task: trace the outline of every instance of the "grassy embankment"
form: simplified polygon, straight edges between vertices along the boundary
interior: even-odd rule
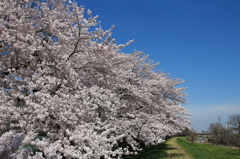
[[[189,156],[195,159],[240,159],[240,150],[227,148],[223,147],[206,144],[202,144],[196,143],[193,144],[187,141],[183,138],[178,138],[177,142],[180,146],[181,148],[185,150],[185,152],[189,154]]]

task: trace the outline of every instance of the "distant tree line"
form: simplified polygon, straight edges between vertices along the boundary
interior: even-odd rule
[[[226,126],[225,126],[219,122],[214,123],[210,123],[208,129],[210,134],[212,134],[207,137],[208,142],[216,145],[233,146],[238,147],[240,150],[240,114],[235,114],[237,115],[230,115],[226,124]],[[193,129],[186,128],[185,130],[180,133],[176,134],[176,136],[185,136],[188,141],[192,143],[194,143],[198,137],[198,133],[192,128]]]
[[[209,126],[209,130],[212,134],[213,135],[209,138],[209,142],[213,143],[214,144],[228,146],[235,146],[239,148],[240,150],[240,114],[235,114],[237,115],[231,115],[228,120],[226,126],[223,125],[219,122],[215,123],[211,123]]]

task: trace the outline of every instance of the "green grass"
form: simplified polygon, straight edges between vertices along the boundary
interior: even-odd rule
[[[187,141],[183,138],[179,138],[178,137],[177,142],[180,146],[180,147],[184,149],[186,153],[188,153],[190,157],[191,157],[194,159],[240,159],[240,150],[227,148],[223,147],[216,146],[212,145],[196,143],[193,144]]]
[[[162,143],[157,145],[149,146],[145,148],[136,155],[132,155],[124,156],[123,159],[167,159],[167,154],[166,149],[167,151],[167,146],[166,142],[168,141],[166,141]]]

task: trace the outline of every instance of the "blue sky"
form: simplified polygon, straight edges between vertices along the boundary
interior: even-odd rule
[[[156,67],[164,73],[170,73],[170,78],[177,78],[186,80],[183,85],[188,88],[186,92],[188,95],[187,99],[189,104],[185,105],[192,115],[193,127],[198,131],[207,130],[210,123],[218,122],[219,116],[224,125],[229,115],[240,114],[240,0],[140,0],[78,0],[78,5],[84,5],[86,9],[91,9],[94,15],[99,15],[99,20],[103,29],[108,29],[115,24],[112,37],[116,39],[117,44],[125,43],[132,39],[135,39],[132,44],[123,49],[123,52],[130,53],[135,49],[142,51],[149,55],[151,60],[161,63]]]

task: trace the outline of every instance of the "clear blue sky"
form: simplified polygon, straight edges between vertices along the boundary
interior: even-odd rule
[[[84,5],[86,9],[91,9],[94,15],[98,15],[104,30],[109,29],[113,24],[115,27],[112,37],[116,39],[117,44],[125,43],[132,39],[136,40],[122,51],[129,53],[136,49],[150,55],[150,59],[161,64],[156,67],[164,73],[170,73],[170,78],[177,78],[186,80],[183,85],[188,88],[186,92],[188,95],[187,99],[189,104],[185,105],[192,115],[193,127],[198,131],[207,130],[209,123],[218,122],[220,116],[221,121],[224,125],[229,115],[240,114],[240,0],[140,0],[78,0],[78,5]]]

